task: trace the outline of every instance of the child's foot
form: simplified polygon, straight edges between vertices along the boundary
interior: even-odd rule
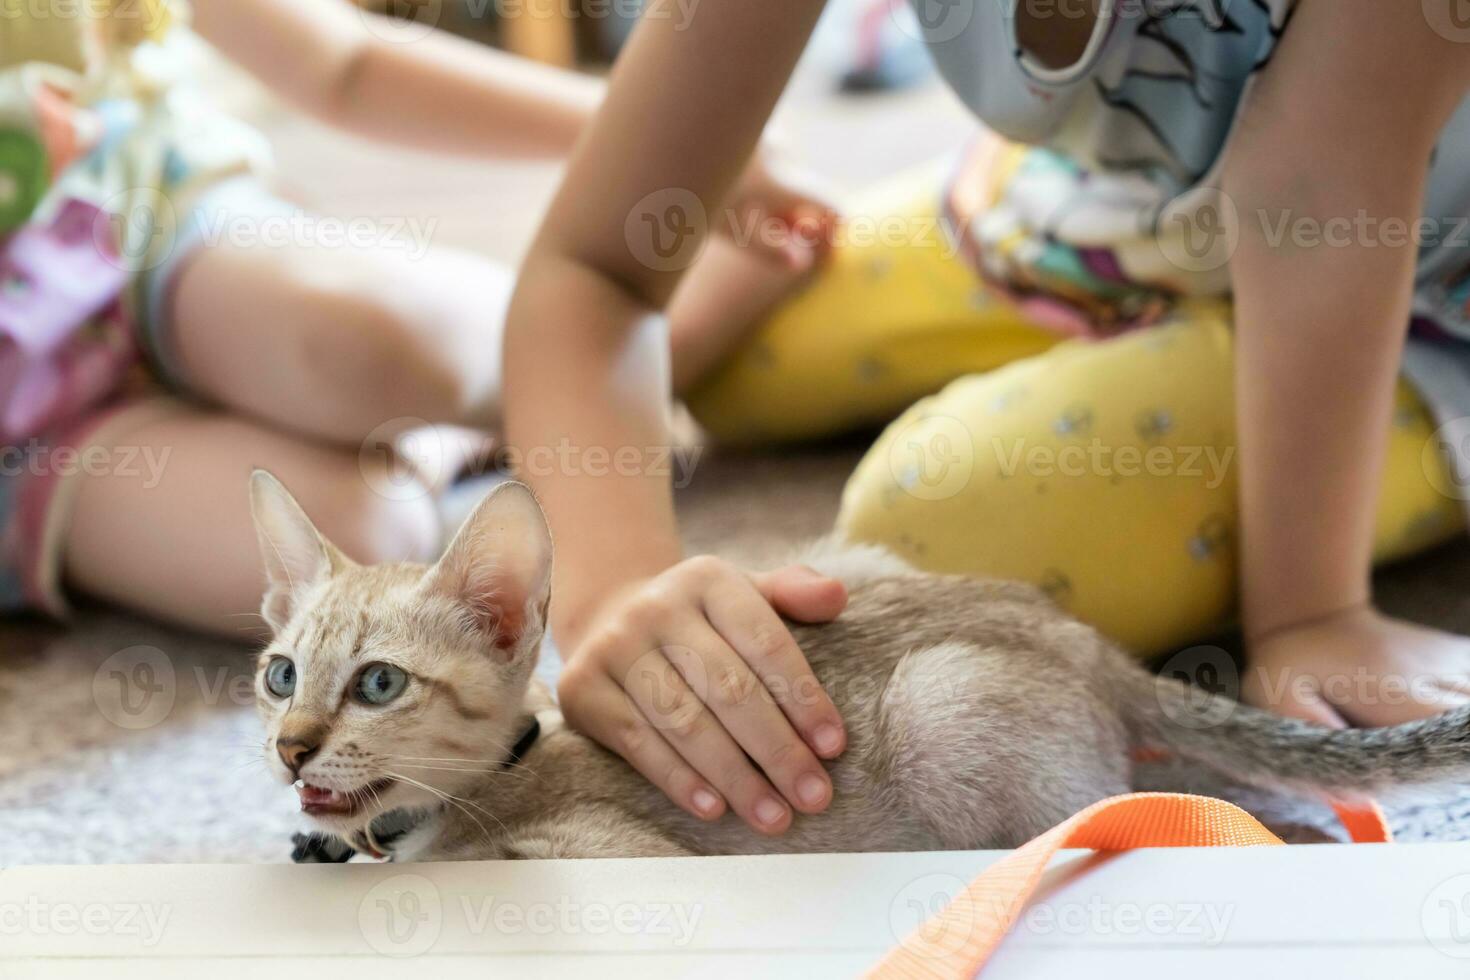
[[[1388,617],[1369,607],[1361,607],[1270,634],[1250,647],[1243,687],[1244,699],[1267,710],[1329,726],[1383,727],[1430,716],[1470,703],[1470,639]]]
[[[778,177],[763,153],[752,161],[721,220],[720,233],[711,235],[707,247],[676,292],[668,309],[675,394],[687,391],[755,329],[780,302],[801,287],[830,254],[840,220],[839,212],[817,191],[806,188],[812,180],[784,172]]]
[[[674,389],[677,394],[688,390],[765,320],[780,302],[800,289],[823,259],[826,249],[822,245],[809,246],[799,241],[788,247],[785,261],[776,261],[770,252],[746,248],[721,239],[713,239],[702,260],[681,287],[670,307],[670,334]]]
[[[395,447],[400,463],[410,468],[429,495],[436,497],[442,496],[454,482],[467,476],[481,475],[494,469],[497,444],[493,435],[482,431],[454,425],[441,424],[423,426],[404,432],[396,441]]]

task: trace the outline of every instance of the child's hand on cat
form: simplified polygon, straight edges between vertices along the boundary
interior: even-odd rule
[[[836,617],[847,603],[842,584],[799,565],[753,576],[721,560],[705,556],[687,560],[650,579],[634,584],[603,604],[568,658],[558,692],[567,721],[623,757],[680,806],[703,819],[716,819],[728,806],[760,833],[779,834],[789,826],[792,806],[804,813],[822,812],[831,801],[832,785],[819,758],[835,758],[846,746],[844,723],[778,614],[803,622],[824,622]]]
[[[1470,703],[1470,639],[1384,616],[1370,607],[1359,607],[1294,627],[1275,631],[1251,645],[1243,686],[1244,700],[1271,711],[1333,727],[1382,727],[1426,717]]]

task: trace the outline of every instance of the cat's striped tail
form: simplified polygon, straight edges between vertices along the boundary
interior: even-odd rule
[[[1160,750],[1196,762],[1244,784],[1311,795],[1325,794],[1344,802],[1393,797],[1397,791],[1445,786],[1470,780],[1470,706],[1434,717],[1393,727],[1370,729],[1331,729],[1270,713],[1169,677],[1156,677],[1131,663],[1118,674],[1115,695],[1137,749]]]

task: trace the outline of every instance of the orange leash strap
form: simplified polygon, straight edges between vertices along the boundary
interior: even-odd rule
[[[1020,915],[1053,857],[1064,847],[1116,851],[1145,847],[1247,846],[1278,845],[1284,843],[1242,809],[1222,800],[1181,794],[1136,793],[1106,799],[1087,808],[1008,855],[981,874],[940,913],[918,927],[867,974],[876,980],[927,978],[931,980],[968,980],[977,974]],[[1377,805],[1362,809],[1334,806],[1355,841],[1386,841],[1391,838]]]
[[[1348,832],[1351,841],[1355,843],[1391,843],[1393,839],[1391,830],[1383,812],[1378,804],[1371,801],[1363,806],[1352,806],[1343,803],[1333,802],[1332,806],[1339,820]]]

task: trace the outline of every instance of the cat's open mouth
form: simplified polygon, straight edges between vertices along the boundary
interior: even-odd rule
[[[352,815],[370,802],[374,802],[394,784],[395,780],[387,778],[350,790],[335,790],[299,781],[295,785],[300,801],[301,812],[314,815]]]

